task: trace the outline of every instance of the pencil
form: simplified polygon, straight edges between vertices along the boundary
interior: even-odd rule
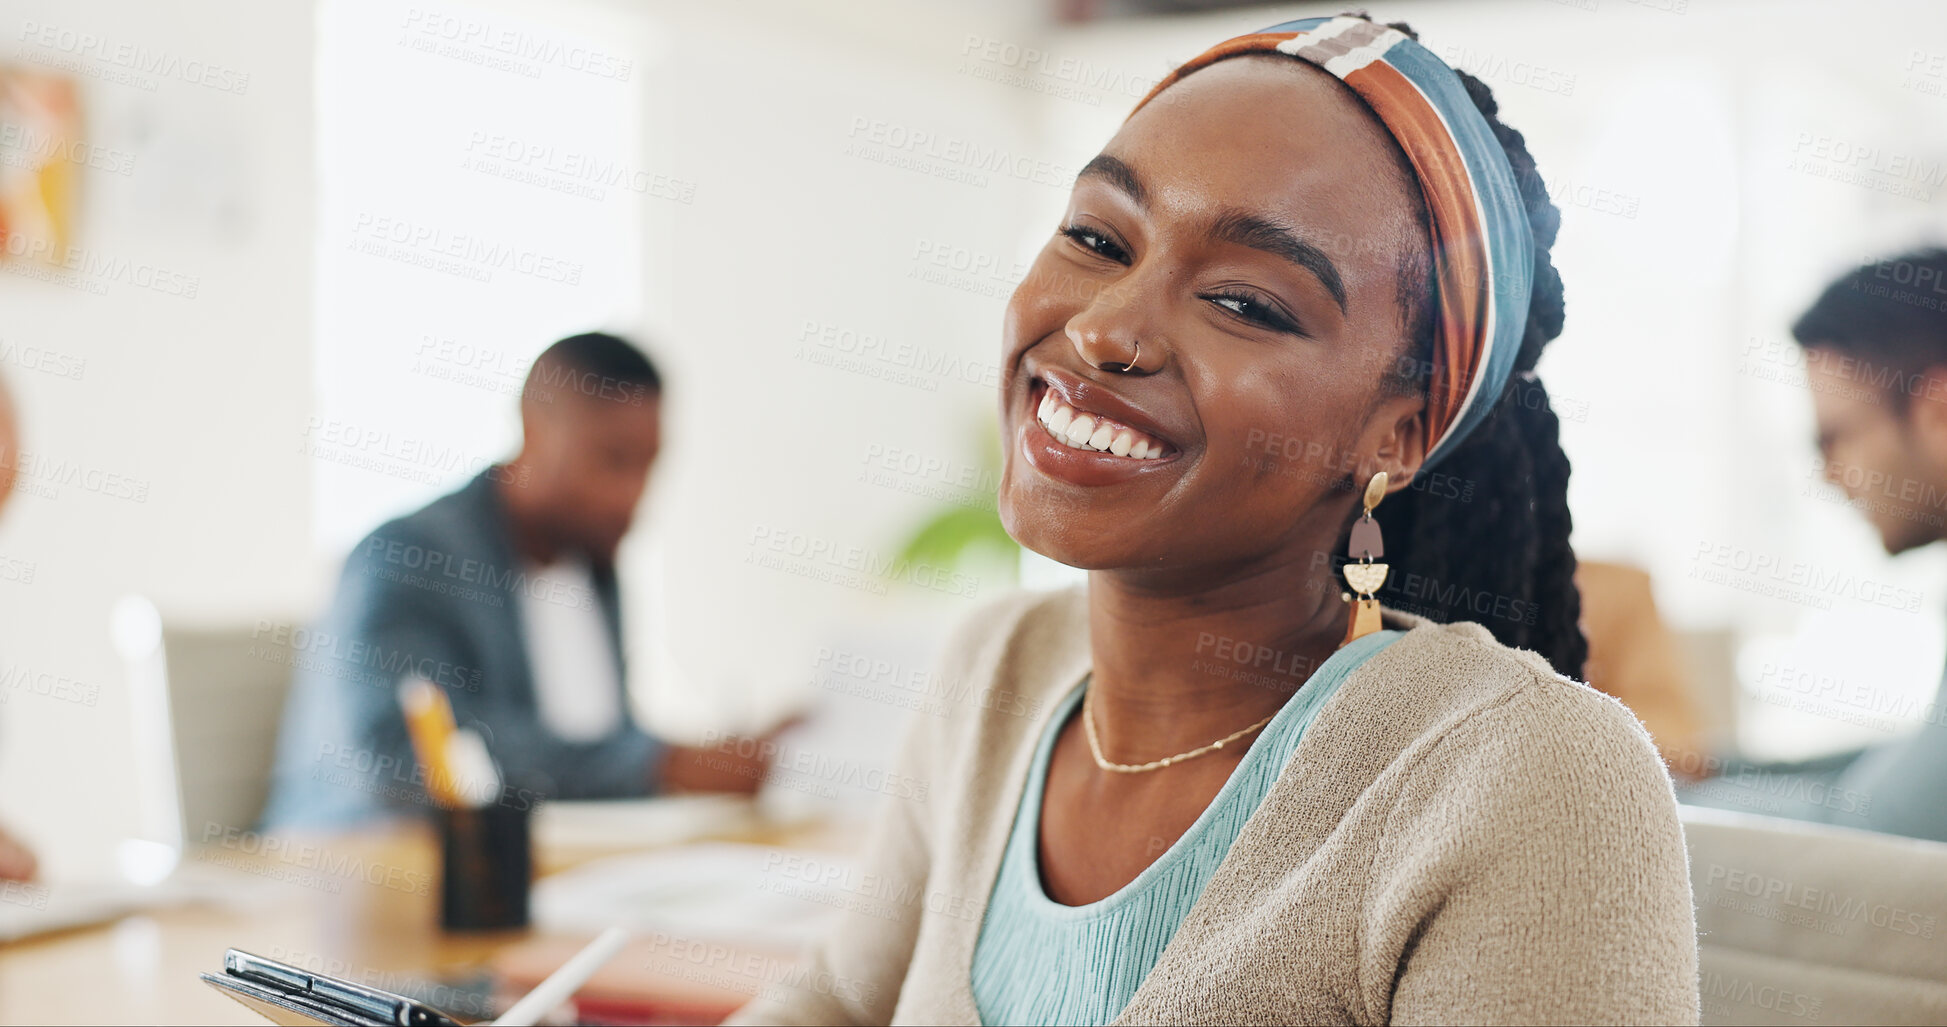
[[[453,774],[447,760],[448,746],[456,728],[454,715],[450,703],[442,689],[421,677],[409,677],[399,684],[399,699],[410,738],[417,759],[426,774],[428,791],[435,802],[452,809],[460,805]]]

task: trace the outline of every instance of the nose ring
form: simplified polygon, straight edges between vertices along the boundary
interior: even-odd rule
[[[1140,359],[1140,340],[1136,340],[1135,345],[1135,351],[1131,360],[1125,363],[1121,362],[1110,362],[1103,365],[1104,369],[1120,372],[1127,372],[1135,369]]]

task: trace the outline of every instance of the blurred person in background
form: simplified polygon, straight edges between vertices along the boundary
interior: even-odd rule
[[[1886,553],[1898,555],[1947,539],[1947,249],[1927,248],[1854,268],[1831,283],[1791,329],[1803,351],[1825,481],[1839,487],[1879,536]],[[1947,682],[1944,678],[1916,733],[1900,739],[1796,763],[1711,762],[1716,777],[1683,790],[1685,802],[1768,813],[1947,842]]]
[[[4,378],[0,378],[0,509],[4,506],[15,485],[19,460],[19,441],[17,415]],[[0,880],[31,880],[36,873],[36,860],[31,850],[8,834],[4,826],[0,824]]]
[[[417,675],[444,689],[459,726],[479,729],[507,784],[534,799],[622,798],[673,790],[755,793],[769,770],[764,747],[731,744],[705,749],[665,743],[637,727],[627,703],[615,557],[642,497],[661,443],[661,376],[644,353],[617,336],[592,332],[560,340],[535,359],[521,393],[522,447],[510,461],[487,468],[459,490],[373,531],[347,560],[334,603],[300,658],[280,737],[278,765],[264,820],[269,827],[350,825],[389,811],[427,808],[424,775],[418,772],[396,689],[402,677]]]
[[[1086,584],[990,599],[953,632],[940,670],[983,700],[913,720],[896,772],[931,786],[926,802],[888,801],[861,854],[871,902],[850,903],[809,950],[799,986],[779,985],[732,1017],[736,1023],[1698,1023],[1696,921],[1671,780],[1635,716],[1586,683],[1566,494],[1569,467],[1535,363],[1564,326],[1564,288],[1548,254],[1560,221],[1521,134],[1500,122],[1492,92],[1395,28],[1348,16],[1293,21],[1222,43],[1167,74],[1077,177],[1065,212],[1008,303],[1002,331],[1000,519],[1022,546],[1089,573]],[[1444,624],[1382,606],[1386,580],[1412,574],[1533,616]],[[1434,463],[1478,488],[1469,504],[1409,486]]]

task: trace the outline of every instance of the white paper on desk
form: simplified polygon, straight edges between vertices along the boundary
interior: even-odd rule
[[[45,933],[112,922],[128,915],[193,904],[232,909],[252,908],[287,894],[294,885],[265,871],[253,873],[219,862],[230,854],[220,849],[198,848],[165,879],[153,884],[136,884],[120,878],[91,877],[58,879],[42,882],[0,881],[0,943],[14,942]]]
[[[613,850],[665,845],[748,827],[755,818],[750,799],[723,795],[687,795],[637,799],[549,801],[539,805],[532,828],[536,847],[548,848]]]
[[[187,902],[191,898],[183,889],[166,885],[140,886],[123,882],[90,881],[47,884],[0,881],[0,943],[15,942],[35,935],[112,921],[133,913]]]
[[[619,925],[643,935],[661,932],[679,939],[791,950],[810,942],[842,907],[868,908],[894,901],[869,894],[852,858],[828,853],[726,843],[700,843],[600,859],[537,881],[531,897],[532,918],[539,928],[592,932]]]

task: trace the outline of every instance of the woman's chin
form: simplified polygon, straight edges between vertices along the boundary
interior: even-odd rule
[[[1024,549],[1068,567],[1084,570],[1106,570],[1133,565],[1140,561],[1126,551],[1127,542],[1107,537],[1110,533],[1075,519],[1073,510],[1063,512],[1040,509],[1034,504],[1012,503],[1008,494],[1004,489],[996,506],[1005,531]]]
[[[1156,543],[1145,539],[1166,538],[1178,529],[1155,521],[1156,501],[1121,488],[1081,489],[1046,474],[1021,453],[1012,453],[1004,460],[996,495],[996,511],[1006,533],[1023,548],[1070,567],[1086,570],[1156,567],[1166,558]]]

